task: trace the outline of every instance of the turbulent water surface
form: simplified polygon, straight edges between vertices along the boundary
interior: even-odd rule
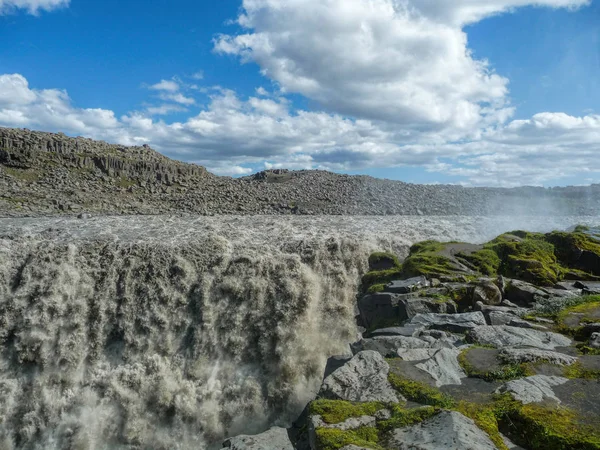
[[[600,219],[592,217],[529,218],[405,217],[145,217],[74,219],[0,219],[0,449],[123,449],[128,448],[185,449],[219,448],[219,442],[228,435],[258,432],[275,423],[289,425],[318,389],[327,356],[346,352],[357,331],[354,322],[354,301],[359,276],[365,272],[368,254],[374,250],[392,250],[405,257],[409,245],[422,239],[485,241],[504,231],[520,228],[542,231],[566,228],[579,223],[598,226]]]

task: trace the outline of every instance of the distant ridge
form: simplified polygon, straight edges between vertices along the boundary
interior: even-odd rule
[[[184,213],[209,215],[218,214],[255,214],[456,215],[546,214],[595,215],[600,213],[600,185],[548,189],[528,187],[511,189],[489,188],[466,188],[455,186],[417,185],[363,176],[340,175],[323,171],[290,171],[284,170],[264,171],[249,177],[235,179],[213,175],[201,166],[172,160],[146,146],[127,147],[79,137],[73,138],[66,135],[0,127],[0,216],[79,214],[85,212],[95,214],[147,214]]]

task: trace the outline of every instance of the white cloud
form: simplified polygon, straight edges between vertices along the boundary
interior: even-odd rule
[[[424,167],[433,172],[457,176],[457,183],[492,185],[544,184],[579,175],[583,179],[599,179],[600,163],[600,116],[589,114],[578,118],[562,113],[541,112],[526,120],[511,120],[513,112],[508,95],[508,80],[492,70],[487,62],[472,58],[463,25],[521,6],[578,7],[587,4],[587,0],[285,0],[244,0],[240,22],[246,34],[217,38],[214,49],[255,62],[274,86],[272,94],[260,86],[250,98],[241,98],[233,91],[222,88],[189,86],[176,77],[148,86],[163,103],[149,106],[143,111],[117,118],[111,110],[76,108],[65,91],[54,89],[39,90],[30,88],[26,79],[18,74],[0,76],[0,125],[26,127],[60,131],[129,144],[149,143],[169,156],[202,164],[220,174],[237,175],[250,173],[249,166],[351,170],[404,165]],[[169,123],[152,117],[166,115],[197,103],[189,94],[193,89],[209,96],[209,104],[182,122]],[[285,93],[300,93],[323,111],[294,110]]]
[[[425,129],[441,132],[451,139],[474,138],[484,128],[501,123],[509,118],[513,111],[509,104],[507,79],[493,72],[486,60],[475,60],[467,46],[467,37],[461,26],[487,16],[527,5],[558,7],[575,7],[588,4],[589,0],[245,0],[238,22],[246,32],[239,35],[223,35],[215,40],[215,50],[221,53],[237,55],[245,62],[252,61],[258,64],[263,74],[278,84],[284,92],[298,93],[316,102],[328,111],[346,116],[384,122],[404,127],[407,132],[419,132]]]
[[[195,104],[195,99],[186,96],[181,93],[161,93],[159,96],[160,99],[167,101],[172,101],[184,105],[191,105]]]
[[[517,120],[483,134],[480,139],[458,144],[429,142],[427,137],[421,142],[407,142],[403,133],[391,131],[378,123],[366,120],[354,120],[321,112],[289,111],[285,103],[251,97],[247,100],[239,99],[233,91],[220,89],[212,94],[209,105],[198,114],[182,122],[166,123],[161,120],[153,120],[148,113],[134,113],[118,118],[109,110],[75,108],[66,92],[54,89],[40,90],[30,89],[24,76],[16,75],[0,75],[0,86],[19,86],[17,96],[12,89],[0,89],[0,125],[24,127],[67,132],[131,145],[149,143],[169,156],[202,164],[221,174],[238,175],[251,173],[248,165],[262,164],[267,168],[314,168],[343,170],[410,165],[427,167],[431,171],[461,177],[467,184],[496,185],[542,184],[577,175],[587,179],[599,179],[600,168],[600,116],[573,117],[562,113],[541,113],[528,120]]]
[[[180,87],[178,83],[176,81],[172,80],[161,80],[160,82],[150,86],[149,88],[153,90],[172,92],[176,92],[179,91]]]
[[[55,9],[68,6],[71,0],[0,0],[0,15],[12,13],[20,10],[24,10],[31,14],[36,15],[41,11],[51,11]]]
[[[191,78],[196,80],[200,80],[204,79],[204,72],[202,71],[198,71],[191,75]]]
[[[183,107],[177,105],[167,104],[163,104],[163,105],[147,107],[145,111],[151,116],[156,115],[167,115],[174,112],[180,112],[187,111],[187,109]]]

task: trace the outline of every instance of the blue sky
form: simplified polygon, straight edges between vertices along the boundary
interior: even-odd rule
[[[156,1],[0,0],[0,95],[0,126],[15,126],[92,137],[125,144],[148,143],[168,156],[205,165],[216,173],[237,176],[272,167],[316,168],[416,182],[511,186],[525,184],[545,185],[590,184],[600,180],[600,0],[284,0]]]

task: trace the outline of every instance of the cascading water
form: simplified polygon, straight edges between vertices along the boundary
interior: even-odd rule
[[[186,449],[220,448],[219,442],[228,435],[258,432],[273,424],[289,425],[318,390],[327,357],[346,352],[357,331],[354,322],[354,303],[357,285],[371,250],[392,250],[404,256],[410,243],[424,239],[483,241],[517,226],[542,231],[582,223],[594,223],[592,219],[561,218],[550,224],[547,218],[519,223],[513,219],[376,217],[260,218],[132,218],[77,220],[39,219],[0,220],[0,449],[117,449],[121,448]]]

